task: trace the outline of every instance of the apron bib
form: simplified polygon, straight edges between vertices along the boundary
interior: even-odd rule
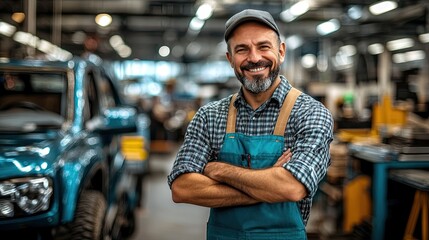
[[[294,239],[298,240],[306,239],[305,227],[298,206],[296,202],[283,202],[274,204],[266,203],[262,203],[246,206],[242,206],[218,208],[212,208],[207,226],[207,240],[236,240],[240,239],[253,240],[275,240]],[[255,169],[259,169],[271,167],[283,153],[285,128],[292,108],[300,92],[293,87],[286,98],[279,115],[273,135],[254,136],[250,136],[239,133],[235,133],[236,110],[233,105],[236,95],[231,99],[228,116],[227,126],[227,130],[221,150],[218,159],[225,162],[238,166]]]

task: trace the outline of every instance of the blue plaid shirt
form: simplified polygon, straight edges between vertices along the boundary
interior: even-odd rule
[[[305,225],[308,220],[313,197],[317,190],[319,183],[325,175],[330,162],[329,146],[333,138],[333,120],[329,111],[318,101],[303,92],[298,98],[293,108],[284,134],[285,138],[284,151],[290,148],[293,156],[290,161],[284,165],[284,168],[291,172],[297,180],[304,184],[310,194],[298,203]],[[209,161],[216,160],[223,143],[226,127],[227,117],[231,96],[220,100],[209,103],[199,109],[188,127],[183,144],[179,150],[171,172],[168,176],[168,183],[170,187],[173,181],[180,175],[184,173],[202,173],[205,165]],[[272,135],[277,119],[278,114],[283,102],[291,87],[286,78],[281,75],[281,82],[270,99],[255,110],[248,105],[240,92],[234,104],[237,109],[236,131],[250,136],[261,135]]]

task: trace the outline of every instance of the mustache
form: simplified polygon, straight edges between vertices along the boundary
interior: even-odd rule
[[[272,62],[270,61],[259,61],[255,63],[250,62],[245,65],[241,66],[241,69],[244,70],[249,70],[254,68],[263,67],[270,67],[272,66]]]

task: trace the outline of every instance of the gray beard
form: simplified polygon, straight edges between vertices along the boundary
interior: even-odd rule
[[[248,79],[242,75],[238,73],[236,73],[238,80],[243,84],[244,88],[253,93],[256,94],[267,91],[274,83],[275,80],[278,75],[279,71],[279,66],[271,71],[270,72],[268,77],[266,78],[261,77],[263,76],[255,76],[254,80],[252,81]]]

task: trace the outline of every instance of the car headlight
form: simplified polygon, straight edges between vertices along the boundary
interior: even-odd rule
[[[5,217],[23,216],[24,215],[32,214],[47,210],[49,207],[52,194],[52,184],[51,180],[45,177],[34,177],[32,178],[19,178],[2,181],[0,181],[0,218]]]

